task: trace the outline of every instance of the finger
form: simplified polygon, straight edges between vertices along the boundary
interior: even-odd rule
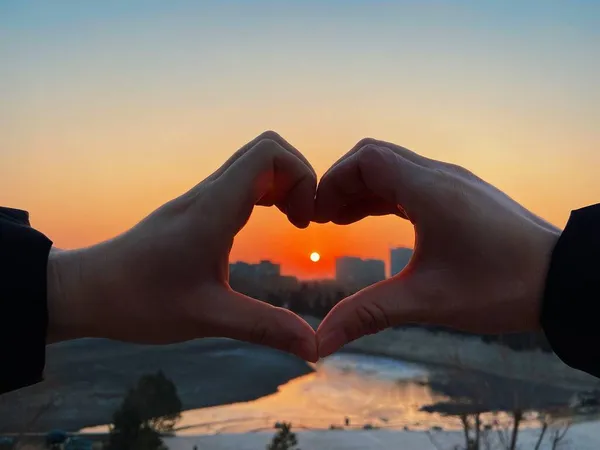
[[[276,142],[287,151],[301,160],[316,177],[316,173],[314,169],[307,159],[293,146],[281,136],[277,133],[269,130],[262,133],[246,144],[237,151],[215,172],[208,179],[215,179],[222,175],[230,167],[248,151],[254,147],[258,143],[263,140],[268,139],[272,140]]]
[[[320,183],[316,200],[316,216],[313,220],[320,222],[332,222],[343,225],[353,223],[369,216],[376,216],[394,214],[407,219],[406,213],[395,203],[385,199],[372,192],[366,184],[359,162],[360,154],[355,152],[334,170],[324,177]]]
[[[399,277],[395,277],[366,288],[338,303],[329,313],[321,323],[316,333],[317,339],[319,356],[324,357],[334,353],[346,344],[363,336],[376,333],[389,327],[418,321],[421,308],[408,287],[408,282]]]
[[[406,159],[418,165],[425,167],[433,167],[439,162],[423,156],[404,147],[392,143],[371,138],[363,138],[353,148],[335,162],[326,173],[325,175],[336,167],[340,163],[353,155],[359,151],[364,147],[369,146],[373,146],[387,148]]]
[[[220,314],[216,315],[212,320],[219,336],[226,337],[256,344],[263,345],[293,354],[307,361],[316,362],[318,358],[315,335],[314,331],[308,323],[287,309],[279,308],[243,295],[231,290],[219,295]]]
[[[289,221],[299,228],[307,228],[314,214],[314,202],[317,186],[317,181],[316,176],[306,175],[290,190],[288,195],[282,200],[275,203],[280,210],[287,215]]]
[[[284,149],[278,142],[268,139],[263,139],[257,143],[227,169],[214,183],[214,193],[219,200],[219,213],[224,214],[223,221],[227,226],[232,226],[235,234],[243,227],[249,218],[254,205],[276,205],[285,212],[292,223],[301,227],[307,226],[314,214],[314,200],[316,188],[316,176],[299,158]]]
[[[413,220],[419,209],[434,195],[435,183],[435,171],[414,163],[395,152],[385,147],[379,147],[369,144],[346,158],[324,176],[319,184],[316,198],[315,221],[320,222],[337,221],[344,220],[340,215],[344,207],[353,203],[353,199],[360,195],[364,197],[379,198],[380,202],[389,204],[389,211],[401,211],[401,215],[407,215]]]
[[[356,153],[363,147],[369,145],[373,145],[389,149],[400,156],[418,165],[432,169],[438,169],[445,172],[457,174],[466,179],[473,180],[481,183],[485,183],[482,179],[465,168],[452,163],[436,160],[425,157],[406,148],[392,143],[371,138],[365,138],[358,143],[346,156]],[[520,205],[519,205],[522,212],[537,224],[546,227],[548,223]],[[497,190],[499,194],[508,197],[505,193]],[[514,200],[507,198],[509,202],[514,202]],[[344,157],[337,161],[340,162]],[[336,162],[332,168],[338,163]]]

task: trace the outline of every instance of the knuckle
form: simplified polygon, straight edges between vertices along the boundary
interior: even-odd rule
[[[373,159],[375,157],[379,156],[381,153],[380,149],[375,143],[370,143],[363,146],[359,151],[357,155],[357,160],[361,163],[370,163]]]
[[[450,174],[467,179],[479,179],[474,173],[467,169],[462,166],[452,163],[443,162],[442,165],[443,169]]]
[[[379,141],[375,139],[370,137],[368,137],[361,139],[356,146],[360,148],[365,147],[370,145],[373,146],[377,146],[379,142]]]
[[[282,141],[283,138],[276,132],[272,130],[267,130],[263,132],[258,136],[259,141],[260,140],[265,140]]]
[[[457,173],[450,169],[444,164],[440,166],[433,169],[433,171],[435,174],[436,183],[443,185],[446,189],[450,188],[454,188],[461,180]]]
[[[276,153],[278,146],[277,142],[269,138],[264,138],[259,141],[250,151],[254,154],[256,154],[267,157],[274,155]]]
[[[469,179],[451,172],[445,169],[436,169],[436,175],[431,187],[433,207],[448,220],[458,223],[464,222],[464,215],[473,213],[477,208],[477,203],[473,201],[474,192],[474,183]]]
[[[462,196],[465,190],[466,184],[467,184],[465,178],[452,169],[450,170],[444,166],[443,168],[435,169],[436,175],[436,182],[443,186],[443,191],[446,195],[451,197],[455,200],[459,200]]]

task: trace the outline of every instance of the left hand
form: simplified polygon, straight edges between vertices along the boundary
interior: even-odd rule
[[[349,224],[371,215],[391,214],[410,220],[415,228],[415,251],[409,265],[398,275],[369,287],[338,303],[322,322],[317,332],[320,357],[327,356],[343,345],[364,335],[378,332],[388,327],[414,323],[439,325],[476,333],[499,333],[532,331],[540,328],[540,305],[551,254],[561,231],[532,213],[500,191],[462,167],[426,158],[407,149],[387,142],[366,139],[362,141],[329,170],[320,181],[317,194],[315,221]]]
[[[275,307],[233,291],[228,285],[229,255],[235,236],[247,222],[255,205],[278,206],[297,227],[306,227],[313,216],[316,176],[311,166],[299,152],[275,133],[269,131],[259,136],[236,153],[216,172],[184,194],[162,206],[127,232],[106,242],[85,249],[52,252],[48,266],[49,338],[54,341],[80,337],[101,337],[140,343],[173,343],[201,337],[227,337],[265,345],[293,353],[309,361],[317,360],[315,332],[306,322],[288,310]]]

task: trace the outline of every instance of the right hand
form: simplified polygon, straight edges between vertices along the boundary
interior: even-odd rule
[[[561,231],[530,212],[503,193],[462,167],[426,158],[406,149],[387,142],[365,139],[338,161],[323,177],[317,191],[315,221],[323,223],[350,224],[370,215],[395,214],[414,223],[416,238],[413,258],[402,273],[363,290],[337,304],[323,321],[317,332],[320,357],[328,356],[345,344],[364,335],[378,332],[385,328],[409,323],[434,324],[477,333],[499,333],[538,330],[540,304],[551,253]]]
[[[159,208],[131,229],[113,239],[85,249],[53,252],[49,264],[49,337],[55,341],[81,337],[103,337],[139,343],[166,344],[204,337],[227,337],[265,345],[289,352],[311,361],[317,360],[314,331],[305,321],[291,312],[248,297],[232,290],[228,284],[229,254],[236,234],[244,227],[256,205],[269,206],[276,205],[298,227],[307,227],[313,217],[316,176],[312,167],[297,150],[275,133],[268,132],[261,135],[234,154],[220,169],[185,193]]]

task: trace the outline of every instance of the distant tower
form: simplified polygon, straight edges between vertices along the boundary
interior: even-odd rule
[[[391,263],[391,277],[401,272],[408,264],[411,258],[413,253],[413,249],[402,247],[391,249],[390,255]]]
[[[383,260],[369,259],[364,260],[357,257],[344,256],[336,259],[336,281],[345,286],[361,289],[377,282],[385,279],[385,264]]]

